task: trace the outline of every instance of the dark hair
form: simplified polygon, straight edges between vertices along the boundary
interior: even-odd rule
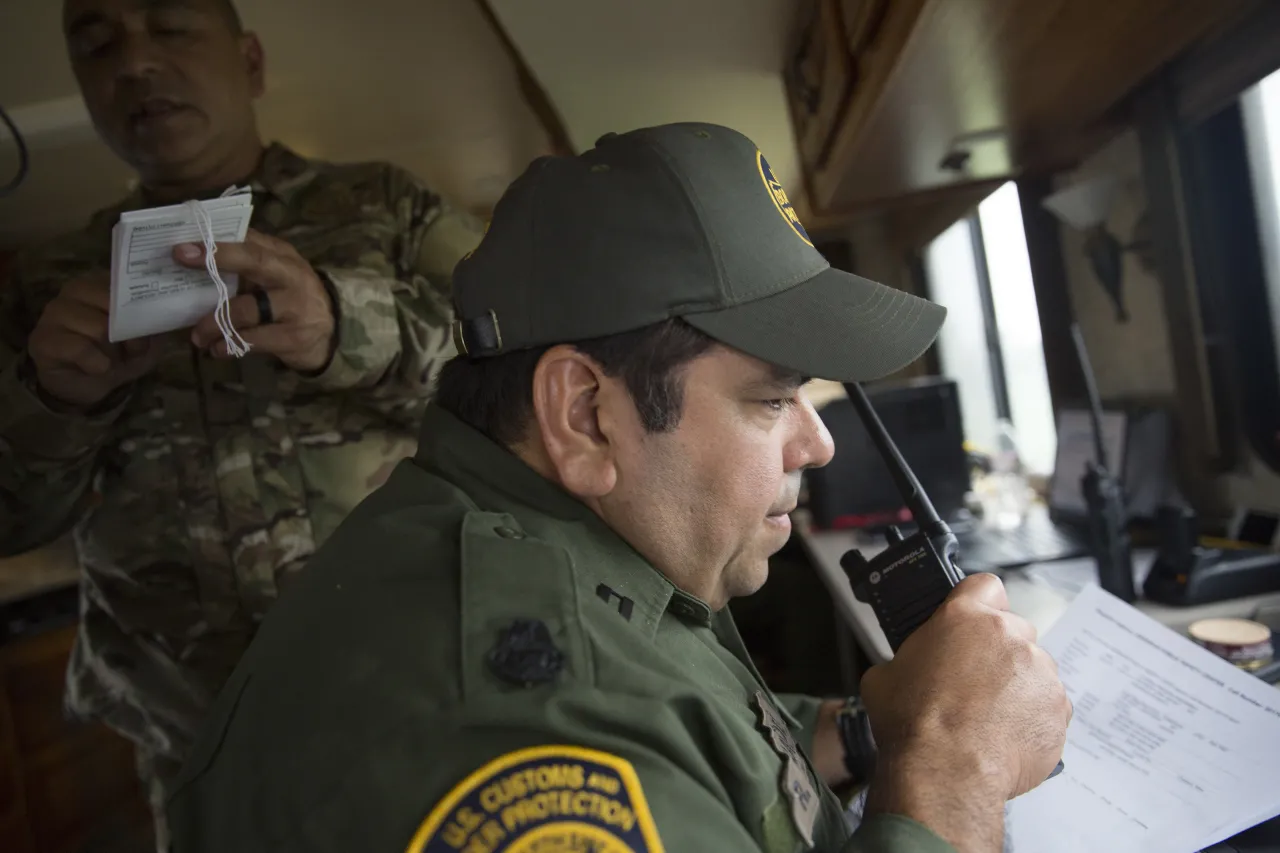
[[[628,332],[570,343],[578,350],[593,359],[609,377],[621,377],[634,403],[644,429],[651,433],[667,432],[677,427],[682,413],[684,384],[680,369],[710,349],[715,340],[677,318]],[[523,438],[533,411],[532,382],[537,363],[551,346],[522,350],[494,357],[473,360],[460,355],[445,363],[437,380],[435,399],[438,405],[501,445],[510,446]]]

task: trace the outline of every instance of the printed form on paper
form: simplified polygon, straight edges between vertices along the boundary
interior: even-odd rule
[[[173,260],[173,248],[180,243],[205,243],[200,227],[187,205],[175,205],[123,213],[113,231],[109,341],[116,342],[187,328],[215,311],[219,300],[218,289],[204,266],[190,269]],[[220,242],[243,242],[252,213],[252,195],[246,192],[200,202],[212,227],[213,240]],[[238,276],[222,272],[229,296],[236,295]]]
[[[1040,643],[1055,659],[1074,708],[1063,757],[1065,772],[1011,802],[1008,812],[1006,849],[1019,853],[1074,853],[1104,849],[1110,853],[1193,853],[1280,814],[1280,690],[1235,667],[1092,584],[1085,587]]]

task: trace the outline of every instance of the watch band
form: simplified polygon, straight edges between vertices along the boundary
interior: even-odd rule
[[[837,713],[836,718],[837,727],[844,750],[844,765],[851,776],[853,784],[864,784],[869,782],[874,771],[876,755],[876,748],[868,717],[859,699],[851,696]]]

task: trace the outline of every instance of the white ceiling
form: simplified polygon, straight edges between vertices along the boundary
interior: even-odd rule
[[[335,160],[386,159],[411,169],[461,205],[488,208],[531,159],[546,150],[547,137],[520,94],[514,68],[474,0],[238,0],[244,23],[260,35],[267,55],[268,92],[258,106],[262,131],[308,155]],[[785,0],[495,0],[490,4],[563,119],[575,148],[588,148],[601,133],[672,121],[699,120],[731,125],[755,139],[794,198],[800,194],[797,160],[779,72],[792,3]],[[68,66],[60,32],[60,0],[0,0],[0,102],[23,131],[32,155],[31,175],[17,194],[0,200],[0,249],[27,245],[82,223],[89,213],[123,195],[132,176],[95,137]],[[15,151],[7,139],[0,143],[0,183],[10,176]]]

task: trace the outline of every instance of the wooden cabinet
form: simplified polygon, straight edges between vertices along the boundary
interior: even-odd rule
[[[804,162],[820,167],[826,160],[835,127],[844,110],[851,81],[851,55],[843,42],[840,23],[835,13],[836,4],[812,1],[801,3],[802,13],[797,41],[787,72],[788,91],[797,140]]]
[[[150,836],[150,816],[137,781],[131,744],[102,726],[68,721],[62,711],[64,671],[75,634],[74,624],[7,641],[0,648],[0,849],[7,853],[144,853],[154,849]]]
[[[958,0],[800,0],[784,75],[812,211],[819,217],[894,207],[922,194],[943,198],[953,189],[1067,166],[1091,152],[1124,120],[1123,103],[1133,91],[1190,46],[1259,6],[1259,0]]]

